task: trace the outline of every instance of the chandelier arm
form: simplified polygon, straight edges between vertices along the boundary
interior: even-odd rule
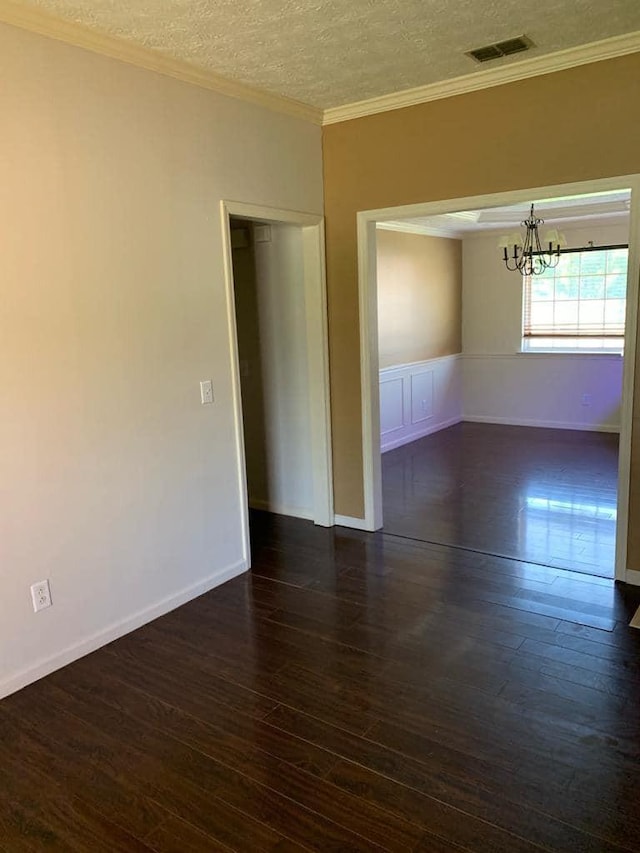
[[[534,204],[531,204],[529,216],[521,221],[521,227],[525,229],[524,240],[518,253],[518,245],[514,245],[513,255],[509,258],[507,248],[505,248],[503,260],[507,269],[511,271],[518,271],[524,276],[541,275],[546,269],[558,267],[562,254],[586,251],[599,251],[610,249],[627,248],[627,244],[621,244],[602,246],[597,247],[592,245],[582,248],[561,248],[560,241],[555,245],[550,241],[547,247],[543,249],[540,241],[539,226],[543,225],[545,220],[535,215]]]

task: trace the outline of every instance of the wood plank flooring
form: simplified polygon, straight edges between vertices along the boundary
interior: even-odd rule
[[[640,601],[637,591],[595,577],[378,534],[316,528],[309,522],[254,514],[252,522],[254,570],[0,702],[0,849],[4,851],[173,851],[392,851],[514,853],[541,851],[640,851],[640,632],[627,626]]]
[[[607,577],[614,575],[617,492],[618,436],[613,434],[471,423],[461,423],[382,455],[384,530],[389,533]]]

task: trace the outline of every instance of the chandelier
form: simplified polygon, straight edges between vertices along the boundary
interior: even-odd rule
[[[519,271],[523,277],[527,277],[542,274],[546,269],[554,267],[559,263],[562,247],[566,246],[566,241],[563,235],[555,229],[549,230],[544,236],[543,242],[548,247],[543,250],[538,228],[545,223],[543,219],[536,217],[534,210],[532,203],[529,217],[520,223],[526,230],[523,238],[519,231],[502,237],[499,242],[499,247],[503,249],[503,259],[508,271]]]

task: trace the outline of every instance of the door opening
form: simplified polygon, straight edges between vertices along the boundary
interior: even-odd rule
[[[228,203],[224,205],[223,227],[227,254],[227,289],[236,397],[236,424],[241,485],[245,500],[245,538],[248,558],[249,550],[248,530],[249,508],[311,520],[322,526],[333,525],[329,414],[328,367],[322,221],[318,217]]]
[[[385,504],[384,530],[399,524],[407,536],[405,508],[387,509],[382,487],[382,467],[390,468],[390,455],[381,461],[380,444],[400,456],[393,448],[413,440],[454,422],[500,425],[504,430],[532,427],[529,434],[541,439],[544,431],[533,427],[557,428],[558,460],[564,459],[560,444],[569,440],[571,428],[575,427],[577,469],[592,450],[607,469],[597,501],[591,499],[589,485],[566,483],[576,494],[551,496],[545,477],[529,474],[526,513],[520,505],[507,525],[515,546],[536,545],[531,555],[510,552],[506,555],[543,563],[545,544],[538,539],[542,516],[564,522],[572,514],[577,540],[579,524],[601,527],[605,570],[592,573],[612,575],[615,548],[616,578],[625,580],[633,376],[638,288],[638,249],[636,242],[638,215],[638,179],[631,177],[359,213],[358,220],[361,333],[365,501],[368,530],[381,528]],[[459,351],[423,364],[416,357],[403,364],[380,364],[404,338],[388,325],[392,313],[383,307],[387,339],[379,341],[378,308],[382,297],[377,245],[405,220],[409,220],[406,232],[416,234],[417,225],[431,224],[432,240],[460,239],[464,244],[461,330]],[[566,209],[569,246],[621,244],[629,243],[628,264],[623,252],[585,254],[583,265],[605,264],[606,269],[583,269],[588,277],[581,283],[573,276],[579,255],[562,257],[563,277],[546,276],[547,288],[538,282],[529,311],[548,329],[545,311],[565,318],[602,309],[617,287],[625,289],[626,302],[606,304],[607,316],[623,307],[625,328],[624,359],[612,352],[612,341],[597,341],[600,351],[584,338],[570,342],[574,352],[562,352],[563,341],[522,337],[537,331],[529,313],[523,326],[525,293],[515,272],[501,274],[499,235],[509,230],[507,207],[539,199],[550,207],[574,196],[564,207],[575,205],[574,216]],[[465,536],[485,514],[485,530],[504,521],[496,517],[498,505],[486,495],[478,496],[476,520],[465,518]],[[441,531],[426,538],[443,541],[461,524],[459,504],[449,513],[441,506]],[[502,290],[512,304],[501,303],[497,276],[511,276],[514,288]],[[603,216],[579,217],[598,195]],[[421,493],[414,472],[404,472],[415,495]],[[580,570],[579,541],[574,542],[575,570]],[[624,260],[626,267],[622,278],[613,267]],[[449,447],[457,466],[462,462],[459,452]],[[479,540],[473,543],[478,550],[492,550]],[[460,233],[453,235],[445,230],[454,223]],[[620,433],[618,461],[616,431]],[[554,556],[548,562],[562,566]],[[471,223],[478,225],[472,238]],[[594,536],[594,561],[598,545]]]

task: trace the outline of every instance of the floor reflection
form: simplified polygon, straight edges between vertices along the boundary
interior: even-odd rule
[[[618,447],[616,435],[467,423],[455,426],[383,455],[384,528],[387,532],[612,578],[615,549]]]
[[[579,569],[583,563],[588,568],[601,569],[596,573],[613,576],[617,511],[615,502],[605,498],[599,503],[584,503],[582,499],[574,501],[567,499],[562,500],[537,494],[526,496],[525,504],[520,514],[521,551],[531,562],[546,562],[549,554],[554,564],[566,563],[567,567]]]

